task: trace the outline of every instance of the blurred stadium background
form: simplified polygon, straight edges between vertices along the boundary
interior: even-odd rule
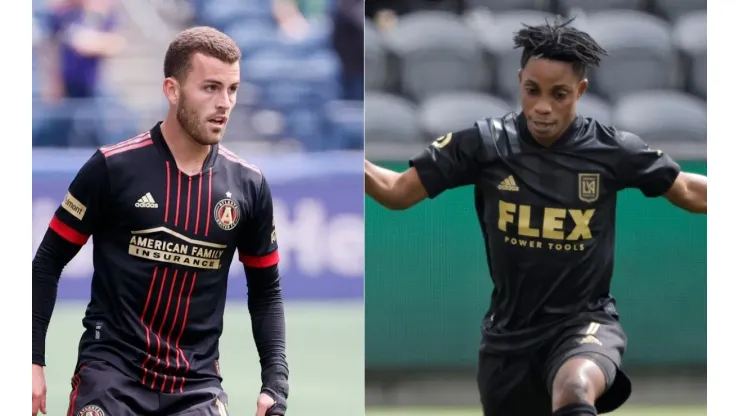
[[[148,129],[165,115],[167,103],[161,92],[163,55],[169,42],[177,32],[192,25],[210,25],[230,34],[243,50],[242,72],[243,82],[224,142],[227,147],[262,168],[272,185],[280,241],[291,381],[290,412],[307,416],[333,414],[362,415],[364,411],[363,278],[364,257],[362,177],[363,116],[362,55],[362,1],[352,0],[33,0],[34,31],[33,110],[33,253],[74,174],[98,146],[123,140]],[[66,268],[60,282],[58,301],[47,336],[47,378],[50,416],[65,414],[92,271],[90,243]],[[234,265],[230,278],[225,329],[221,344],[222,368],[233,414],[252,414],[260,386],[259,365],[246,309],[246,288],[242,266]]]
[[[499,116],[519,108],[517,72],[521,51],[513,49],[512,36],[522,23],[537,24],[556,15],[577,17],[573,24],[589,32],[611,55],[589,76],[590,92],[580,100],[578,112],[642,136],[650,144],[674,156],[686,170],[706,174],[706,0],[399,0],[367,2],[365,40],[366,62],[366,157],[393,170],[406,170],[408,159],[444,133],[470,126],[480,117]],[[391,212],[366,199],[366,402],[369,415],[479,415],[475,370],[480,321],[487,307],[491,286],[473,206],[472,189],[457,189],[405,212]],[[615,415],[706,415],[706,218],[684,214],[662,200],[647,200],[638,192],[626,191],[619,197],[617,259],[613,289],[629,339],[624,365],[635,382],[631,401]]]

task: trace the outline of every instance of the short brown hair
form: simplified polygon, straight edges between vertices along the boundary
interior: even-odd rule
[[[216,58],[224,62],[233,63],[241,60],[241,51],[234,41],[227,35],[211,27],[193,27],[182,32],[171,42],[165,55],[164,64],[164,78],[173,77],[179,80],[185,79],[190,68],[191,59],[194,54],[199,53]]]

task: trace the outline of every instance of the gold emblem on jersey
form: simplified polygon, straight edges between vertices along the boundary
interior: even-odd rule
[[[234,229],[240,220],[240,214],[238,205],[234,200],[226,198],[219,201],[214,208],[214,215],[217,225],[221,228],[227,231]]]
[[[165,227],[159,227],[150,229],[132,231],[129,247],[129,254],[134,256],[159,262],[163,262],[198,268],[215,270],[221,268],[221,259],[227,246],[207,241],[201,241],[190,238]]]
[[[276,243],[277,239],[276,232],[275,221],[273,217],[272,222],[271,240],[271,244],[272,244]]]
[[[526,248],[541,249],[547,249],[557,251],[583,251],[585,247],[583,241],[593,238],[590,226],[590,222],[595,213],[595,209],[580,210],[549,207],[533,207],[529,205],[520,205],[504,201],[499,201],[498,228],[505,233],[504,240],[507,244]],[[572,229],[566,230],[566,220],[574,225]],[[541,216],[541,221],[534,221],[536,216]],[[534,227],[534,223],[542,223],[541,227]]]
[[[597,173],[580,173],[578,177],[579,187],[579,199],[588,203],[592,203],[598,200],[599,195],[600,175]]]
[[[69,192],[65,196],[63,201],[62,206],[66,211],[79,220],[82,220],[86,212],[87,207],[83,204]]]
[[[581,339],[579,344],[595,344],[602,345],[601,341],[595,337],[595,335],[599,328],[600,324],[593,321],[589,326],[585,334],[586,336]]]
[[[221,400],[217,398],[216,401],[216,407],[218,411],[220,416],[228,416],[228,412],[227,407]]]
[[[507,178],[500,182],[499,186],[498,184],[498,189],[504,191],[518,192],[519,188],[513,176],[514,175],[509,175]]]
[[[447,135],[440,137],[433,142],[432,145],[434,147],[440,149],[444,147],[451,141],[452,137],[452,133],[448,133]]]
[[[101,408],[97,406],[93,405],[89,405],[84,407],[76,414],[79,416],[105,416],[105,414]]]

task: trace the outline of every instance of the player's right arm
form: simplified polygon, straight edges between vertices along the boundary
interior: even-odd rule
[[[58,281],[63,269],[74,257],[99,225],[99,215],[105,195],[108,189],[108,174],[104,156],[98,150],[80,170],[70,185],[64,198],[54,215],[33,260],[32,273],[32,364],[40,366],[45,366],[45,337],[56,299]]]
[[[446,190],[475,183],[479,172],[481,156],[483,153],[481,135],[476,127],[471,128],[448,134],[436,140],[420,154],[410,160],[410,168],[401,173],[385,169],[365,160],[365,190],[368,195],[386,208],[397,210],[407,209],[428,198],[432,199]]]

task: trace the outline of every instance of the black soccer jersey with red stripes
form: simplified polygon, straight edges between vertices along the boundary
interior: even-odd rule
[[[222,331],[229,266],[236,252],[245,265],[252,267],[269,267],[278,263],[278,255],[270,189],[261,171],[218,144],[212,147],[200,173],[190,176],[179,171],[158,124],[152,130],[124,142],[99,149],[79,172],[51,222],[51,229],[70,242],[82,245],[92,236],[94,272],[90,302],[83,320],[85,331],[80,341],[79,363],[102,359],[154,390],[173,392],[187,390],[189,381],[220,382],[218,341]]]

